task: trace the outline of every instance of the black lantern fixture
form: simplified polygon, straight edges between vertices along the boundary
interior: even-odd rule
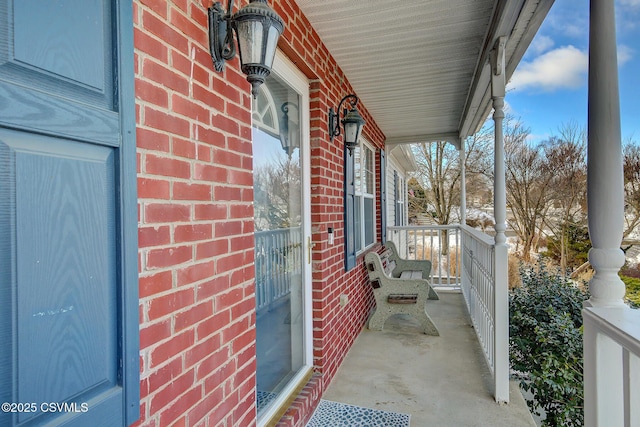
[[[284,102],[281,106],[281,110],[283,114],[280,119],[279,130],[280,141],[283,149],[290,158],[294,150],[294,149],[300,147],[300,129],[299,124],[289,121],[289,108],[291,107],[298,108],[298,106],[291,102]]]
[[[222,8],[220,2],[216,2],[213,6],[208,9],[209,25],[209,38],[210,50],[215,70],[221,73],[224,68],[225,61],[234,58],[236,53],[233,37],[234,29],[237,34],[239,52],[242,72],[247,75],[247,80],[251,83],[253,97],[257,98],[258,88],[270,73],[275,55],[278,40],[284,29],[283,21],[273,9],[269,7],[266,0],[251,0],[249,4],[242,8],[236,13],[232,15],[234,0],[228,0],[228,5],[226,13]]]
[[[352,153],[354,148],[357,146],[359,137],[362,129],[366,122],[359,113],[357,109],[358,97],[353,94],[348,94],[340,102],[337,109],[337,113],[330,107],[328,125],[331,142],[333,138],[341,134],[340,123],[341,123],[344,129],[344,140],[345,146],[349,149],[349,153]],[[346,107],[343,111],[343,119],[339,122],[339,113],[343,103],[348,100],[352,106],[348,111]]]

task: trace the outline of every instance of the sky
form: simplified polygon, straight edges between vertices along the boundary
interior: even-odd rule
[[[587,85],[589,0],[555,0],[553,6],[507,86],[506,104],[508,113],[519,119],[531,130],[530,141],[539,143],[553,135],[560,136],[559,128],[570,123],[586,128],[587,122]],[[640,144],[640,0],[616,0],[616,17],[621,123],[621,134],[623,142],[631,138]]]

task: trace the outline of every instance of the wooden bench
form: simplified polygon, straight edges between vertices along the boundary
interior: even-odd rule
[[[376,303],[376,308],[369,320],[368,327],[372,330],[383,331],[384,324],[389,317],[396,314],[409,314],[419,321],[424,334],[439,336],[438,330],[426,311],[426,302],[430,297],[432,291],[434,295],[434,299],[439,299],[432,289],[428,280],[422,278],[423,271],[417,270],[406,270],[405,276],[412,278],[393,277],[389,274],[396,268],[394,261],[389,260],[386,252],[382,255],[387,261],[385,265],[377,252],[371,252],[365,255],[365,264],[373,290]]]

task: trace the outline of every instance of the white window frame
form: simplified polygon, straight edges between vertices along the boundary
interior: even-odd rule
[[[398,208],[394,211],[399,214],[399,218],[395,218],[395,225],[400,226],[406,225],[406,206],[405,202],[406,194],[406,185],[405,178],[402,174],[398,173],[398,179],[397,198],[395,202]]]
[[[360,242],[354,242],[359,249],[355,253],[359,254],[365,251],[377,242],[376,188],[376,149],[367,141],[363,138],[361,138],[357,147],[358,153],[355,159],[354,174],[359,171],[359,179],[355,177],[355,196],[356,202],[359,202],[359,208],[360,218],[354,218],[354,222],[360,225]],[[371,231],[373,238],[372,242],[367,245],[366,238],[365,209],[365,199],[371,200],[372,212],[372,220]],[[365,149],[371,151],[371,170],[370,170],[372,185],[371,193],[366,192],[366,185],[364,164],[363,160],[364,158],[363,153]]]

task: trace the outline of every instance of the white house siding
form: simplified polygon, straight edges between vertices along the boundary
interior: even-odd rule
[[[392,153],[388,160],[386,179],[386,190],[387,195],[386,200],[387,222],[387,226],[402,225],[408,225],[406,187],[407,171],[395,157]],[[406,233],[399,233],[391,231],[387,235],[387,239],[391,240],[395,243],[402,256],[406,256]],[[396,203],[398,194],[402,194],[405,202],[403,212],[399,222],[396,222]],[[398,188],[396,189],[395,173],[397,173]]]

